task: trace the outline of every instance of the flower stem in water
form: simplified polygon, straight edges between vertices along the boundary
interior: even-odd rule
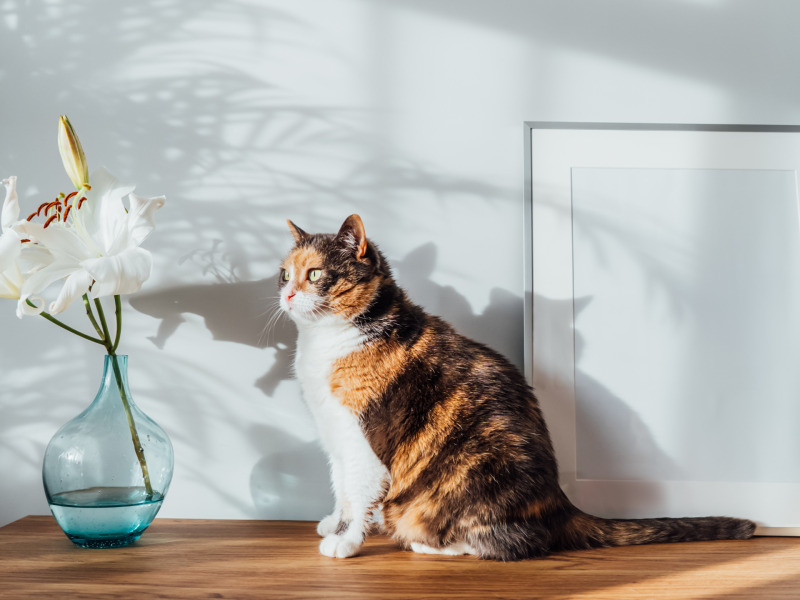
[[[152,499],[153,495],[153,491],[145,457],[132,414],[130,409],[130,405],[125,391],[117,356],[110,352],[111,360],[120,395],[128,422],[134,447],[142,472],[148,500]]]
[[[119,296],[116,296],[117,312],[117,340],[112,344],[102,305],[99,298],[95,298],[95,303],[104,335],[106,348],[111,360],[120,395],[128,422],[135,451],[141,468],[148,499],[152,499],[153,493],[146,460],[131,411],[115,352],[118,343],[121,323],[121,314]]]

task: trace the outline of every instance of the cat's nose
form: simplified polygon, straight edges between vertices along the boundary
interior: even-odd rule
[[[286,297],[287,301],[291,300],[296,294],[296,292],[294,289],[290,289],[288,292]]]

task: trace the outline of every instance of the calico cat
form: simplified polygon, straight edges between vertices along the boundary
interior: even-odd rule
[[[751,521],[724,517],[611,520],[587,515],[571,504],[559,486],[557,465],[549,434],[535,396],[519,371],[497,352],[457,333],[451,326],[414,304],[395,282],[385,257],[367,237],[359,215],[350,215],[337,234],[308,234],[287,220],[296,243],[284,261],[279,276],[280,306],[298,326],[295,370],[330,461],[336,504],[334,512],[319,523],[320,553],[340,559],[358,554],[375,511],[382,510],[383,528],[405,548],[423,553],[474,554],[486,559],[515,560],[543,557],[554,551],[653,543],[750,538],[756,525]]]

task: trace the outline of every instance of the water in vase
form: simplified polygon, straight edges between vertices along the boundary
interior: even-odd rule
[[[94,487],[88,489],[64,492],[53,495],[50,500],[51,511],[66,535],[75,543],[81,546],[91,548],[109,548],[127,545],[137,540],[149,525],[162,505],[163,495],[155,491],[149,498],[144,487]]]

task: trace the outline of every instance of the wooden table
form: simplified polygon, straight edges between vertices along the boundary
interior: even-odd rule
[[[132,598],[136,596],[159,598],[371,598],[390,599],[423,598],[613,598],[617,599],[684,598],[800,598],[800,538],[762,538],[738,542],[712,542],[631,547],[564,553],[545,560],[510,563],[484,562],[473,557],[429,556],[400,551],[384,536],[370,538],[360,556],[340,561],[319,555],[315,523],[303,522],[157,519],[140,540],[130,547],[110,550],[86,550],[75,546],[63,535],[52,517],[30,516],[0,528],[0,598]]]

